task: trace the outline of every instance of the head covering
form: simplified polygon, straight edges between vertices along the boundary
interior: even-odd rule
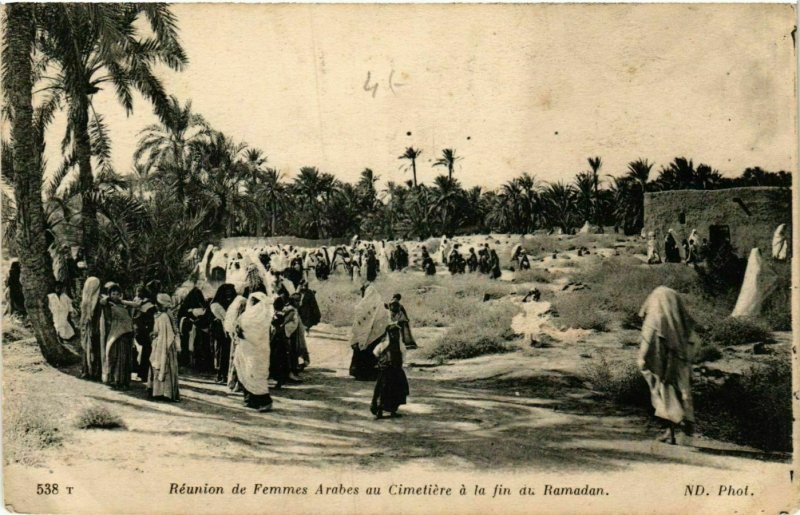
[[[212,304],[219,304],[223,309],[227,309],[230,305],[233,300],[236,296],[236,290],[233,284],[229,283],[225,283],[220,285],[215,294],[212,300]]]
[[[91,319],[95,308],[99,299],[100,291],[100,280],[96,277],[89,277],[85,282],[82,295],[81,306],[81,326],[85,326]]]
[[[686,310],[681,298],[675,290],[664,286],[659,286],[649,295],[642,307],[639,314],[644,320],[642,326],[642,332],[650,331],[664,340],[667,346],[672,349],[677,349],[687,344],[693,325],[693,321]]]
[[[169,308],[173,307],[172,299],[169,294],[163,293],[158,293],[156,299],[158,304],[165,308]]]
[[[121,292],[121,289],[118,283],[112,281],[108,281],[104,286],[105,291],[108,295],[112,290],[117,290]]]

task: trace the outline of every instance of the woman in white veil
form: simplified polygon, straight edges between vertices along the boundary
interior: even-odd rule
[[[238,381],[243,387],[245,406],[263,412],[272,410],[272,399],[269,393],[268,381],[270,358],[270,330],[272,318],[272,307],[266,294],[259,292],[253,292],[247,300],[246,308],[239,318],[237,326],[238,340],[234,360]]]

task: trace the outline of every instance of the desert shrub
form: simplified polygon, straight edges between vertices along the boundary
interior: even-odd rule
[[[762,308],[761,317],[764,321],[772,330],[779,331],[787,331],[791,330],[791,267],[789,263],[780,263],[772,261],[771,266],[777,276],[777,286],[770,296],[766,299]]]
[[[694,396],[696,417],[700,431],[707,436],[752,446],[769,451],[791,451],[792,421],[791,390],[791,365],[788,359],[775,359],[768,360],[765,364],[755,365],[739,376],[731,376],[723,384],[709,383],[698,385]]]
[[[6,463],[20,463],[28,465],[35,465],[41,463],[41,452],[45,449],[61,445],[63,438],[58,426],[54,420],[58,420],[49,410],[43,409],[41,403],[31,402],[29,398],[24,402],[16,399],[12,400],[7,398],[4,407],[4,425],[3,432],[4,452]]]
[[[527,270],[517,270],[514,275],[514,282],[525,282],[548,283],[552,282],[552,273],[539,269],[529,269]]]
[[[608,361],[605,356],[601,354],[583,368],[583,378],[590,383],[593,389],[606,395],[614,401],[621,404],[645,407],[650,406],[650,396],[648,387],[641,373],[633,361]]]
[[[722,357],[722,353],[717,344],[707,340],[702,340],[695,349],[692,357],[693,359],[693,363],[698,364],[706,362],[712,362],[718,360]]]
[[[722,345],[737,345],[767,341],[772,339],[771,332],[765,323],[757,319],[745,317],[726,317],[721,319],[707,321],[705,326],[700,332],[704,340]]]
[[[560,325],[567,327],[578,329],[589,329],[603,332],[608,330],[611,322],[611,318],[606,312],[599,309],[595,294],[590,290],[584,290],[582,291],[572,292],[566,293],[554,299],[553,303],[553,307],[558,314]]]
[[[451,327],[436,341],[431,345],[423,350],[423,356],[442,362],[449,359],[465,359],[487,354],[507,352],[514,348],[509,342],[517,338],[511,328],[511,320],[519,311],[518,307],[506,301],[496,301],[474,311],[471,315]]]
[[[78,414],[75,425],[80,429],[114,429],[126,427],[121,417],[114,413],[104,406],[96,405],[92,405],[82,409]]]

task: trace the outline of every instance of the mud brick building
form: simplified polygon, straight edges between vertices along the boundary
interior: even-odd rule
[[[679,244],[693,229],[697,230],[701,239],[706,237],[712,247],[724,239],[728,239],[738,255],[746,257],[752,248],[759,247],[764,255],[770,255],[772,237],[776,228],[784,222],[791,228],[791,190],[787,188],[769,187],[743,187],[717,190],[680,190],[646,193],[644,201],[644,226],[646,231],[655,231],[658,242],[662,241],[668,230],[672,229]]]

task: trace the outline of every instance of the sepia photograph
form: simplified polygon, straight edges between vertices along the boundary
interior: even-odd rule
[[[800,510],[800,489],[792,455],[799,379],[794,345],[798,344],[798,194],[797,13],[795,4],[323,4],[67,3],[3,4],[0,135],[2,315],[2,439],[4,506],[11,513],[790,513]]]

